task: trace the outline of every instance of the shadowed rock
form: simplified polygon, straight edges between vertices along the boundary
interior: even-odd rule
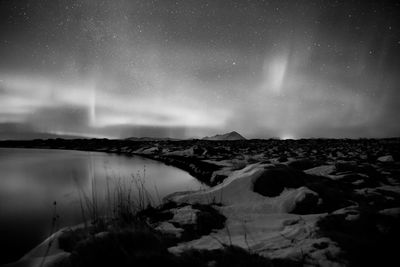
[[[295,160],[288,163],[288,166],[295,169],[300,170],[305,170],[310,169],[323,164],[322,162],[312,160],[308,159],[298,159],[300,160]]]
[[[280,195],[284,188],[296,188],[300,187],[304,185],[304,174],[291,168],[281,165],[272,168],[266,169],[261,175],[254,183],[254,187],[253,188],[254,192],[258,193],[264,196],[270,197],[274,197]]]
[[[253,191],[267,197],[275,197],[281,194],[285,188],[298,188],[303,186],[318,194],[317,195],[309,194],[299,203],[297,203],[296,208],[291,212],[301,214],[307,214],[321,212],[328,212],[351,205],[352,193],[351,189],[340,183],[326,177],[312,175],[308,175],[302,172],[286,166],[284,165],[279,165],[274,167],[266,169],[254,182]]]

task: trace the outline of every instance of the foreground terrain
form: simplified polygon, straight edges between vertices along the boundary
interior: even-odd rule
[[[97,139],[13,141],[0,142],[1,147],[70,149],[139,155],[158,160],[185,170],[210,187],[199,192],[178,192],[167,197],[161,206],[138,211],[134,215],[135,219],[123,217],[123,224],[107,223],[105,228],[94,225],[83,234],[79,227],[59,231],[13,266],[24,266],[40,262],[48,266],[97,266],[118,260],[118,265],[127,266],[134,263],[140,266],[155,266],[162,261],[177,266],[186,266],[196,261],[198,266],[242,266],[245,261],[253,266],[322,265],[353,266],[398,265],[397,249],[400,233],[400,138],[386,139],[358,139],[256,140],[222,141],[189,140],[185,141],[138,141]],[[132,245],[142,240],[143,245],[139,248]],[[241,255],[232,262],[228,261],[233,255]],[[160,262],[152,262],[153,256],[158,256]],[[118,250],[114,245],[116,239]]]

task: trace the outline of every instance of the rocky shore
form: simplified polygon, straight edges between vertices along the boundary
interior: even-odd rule
[[[357,139],[253,140],[223,141],[188,140],[184,141],[136,141],[99,139],[83,140],[62,140],[6,141],[0,142],[0,147],[71,149],[140,155],[183,169],[211,187],[203,191],[178,193],[167,197],[163,205],[144,211],[136,216],[142,217],[153,234],[163,241],[163,255],[180,267],[188,252],[201,254],[200,266],[223,266],[221,256],[234,250],[249,262],[255,261],[254,266],[298,265],[321,266],[371,266],[391,264],[399,261],[395,251],[400,235],[400,138],[386,139]],[[47,266],[54,266],[55,259],[66,259],[63,266],[79,266],[70,262],[74,255],[86,255],[82,247],[71,245],[64,247],[65,243],[47,254]],[[119,234],[114,230],[108,229],[95,233],[89,242],[91,246]],[[38,256],[46,245],[41,245],[23,259],[27,262]],[[51,240],[69,240],[63,230]]]

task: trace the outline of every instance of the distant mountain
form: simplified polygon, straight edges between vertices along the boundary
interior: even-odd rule
[[[238,133],[234,131],[228,133],[219,135],[220,134],[218,134],[214,136],[209,137],[205,137],[201,140],[217,140],[215,141],[221,140],[219,141],[226,140],[247,140],[243,136]]]
[[[181,139],[168,138],[164,138],[150,137],[149,137],[128,137],[130,138],[126,138],[125,140],[136,141],[176,141]]]
[[[0,135],[0,140],[24,140],[45,139],[58,139],[56,138],[65,139],[89,139],[90,137],[74,135],[59,134],[55,134],[42,132],[35,132],[15,133],[7,133],[1,132]]]
[[[0,123],[0,140],[22,140],[45,139],[54,139],[58,138],[67,139],[84,139],[89,137],[77,135],[67,134],[61,134],[45,132],[41,132],[36,130],[30,126],[18,123]]]

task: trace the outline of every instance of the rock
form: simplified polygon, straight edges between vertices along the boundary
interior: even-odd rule
[[[319,176],[311,175],[306,175],[304,179],[305,179],[305,186],[311,190],[317,193],[323,201],[320,207],[319,212],[331,212],[340,208],[350,205],[351,201],[352,192],[352,188],[343,183],[334,180],[330,177]]]
[[[286,199],[288,200],[283,203],[283,205],[287,205],[289,206],[285,209],[290,212],[288,213],[301,214],[309,214],[316,213],[321,203],[322,205],[322,199],[320,199],[317,193],[311,190],[306,187],[301,187],[296,191],[296,195],[292,198]]]
[[[336,170],[336,167],[333,165],[324,165],[320,166],[305,170],[304,172],[307,174],[314,175],[322,176],[326,176],[332,173]]]
[[[209,205],[194,204],[192,207],[198,210],[196,221],[196,226],[195,228],[199,235],[204,235],[208,234],[215,229],[221,229],[225,226],[226,217],[221,214],[213,207]]]
[[[341,176],[338,180],[342,182],[348,184],[352,184],[355,188],[372,187],[377,186],[380,184],[374,179],[369,177],[368,175],[360,173],[348,173],[350,174],[345,174]]]
[[[294,160],[288,163],[288,166],[295,169],[300,170],[305,170],[310,169],[319,165],[321,165],[321,162],[315,161],[308,159],[297,159],[299,160]]]
[[[284,162],[288,161],[288,158],[287,157],[283,155],[284,156],[280,156],[277,160],[279,162]]]
[[[200,155],[200,156],[205,154],[207,151],[206,149],[197,145],[195,145],[191,148],[193,152],[193,155]]]
[[[155,229],[156,230],[166,234],[170,234],[175,236],[179,238],[181,237],[182,233],[184,230],[180,228],[175,227],[174,225],[168,222],[163,222],[159,224]]]
[[[190,206],[185,206],[185,207],[174,210],[174,216],[170,221],[170,222],[174,222],[180,224],[180,225],[191,224],[195,224],[196,222],[198,210],[194,209]]]
[[[158,150],[158,147],[152,147],[150,148],[144,149],[144,150],[140,152],[143,154],[153,154],[157,152],[158,152],[159,148]]]
[[[397,208],[382,209],[384,210],[379,211],[380,214],[396,218],[400,218],[400,207],[395,207]]]
[[[214,173],[211,179],[211,181],[212,183],[217,185],[218,184],[219,184],[224,181],[227,177],[226,175],[222,175],[218,174],[214,175]]]
[[[335,165],[337,173],[338,172],[356,172],[359,170],[359,166],[358,166],[357,162],[353,161],[345,161],[339,160]]]
[[[254,181],[253,191],[260,194],[264,196],[273,197],[280,195],[282,191],[286,188],[296,188],[301,187],[304,183],[304,174],[298,171],[283,165],[279,165],[277,166],[268,168]]]
[[[385,155],[387,156],[382,156],[377,159],[379,162],[394,162],[394,160],[392,156],[390,155]]]
[[[99,238],[100,239],[108,237],[109,233],[109,232],[102,231],[104,232],[100,232],[96,234],[95,233],[95,238]]]

